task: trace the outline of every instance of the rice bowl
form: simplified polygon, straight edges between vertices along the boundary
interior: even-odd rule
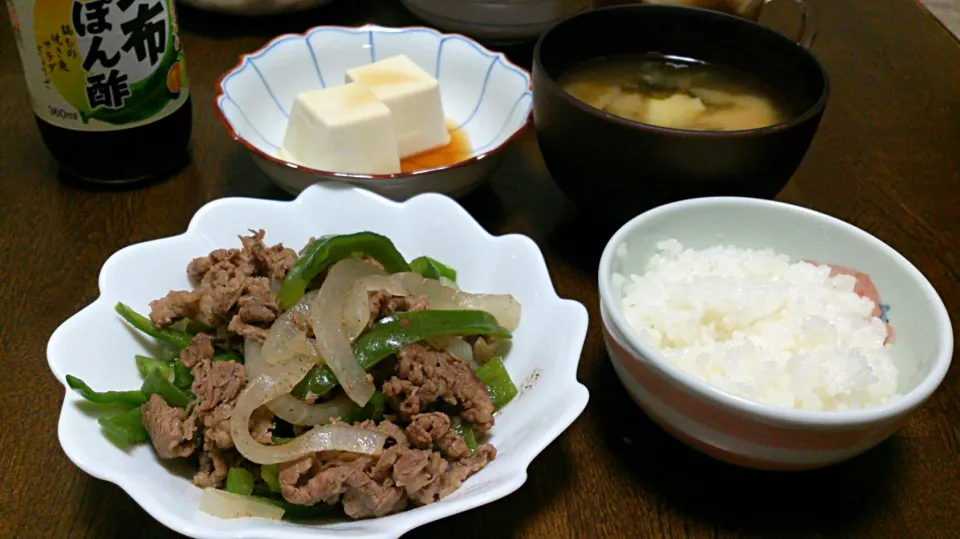
[[[874,300],[856,294],[857,277],[847,274],[832,274],[830,267],[794,260],[770,250],[739,249],[733,246],[714,246],[701,251],[686,249],[677,240],[667,240],[657,245],[658,252],[648,261],[645,274],[613,275],[614,280],[623,279],[622,311],[631,327],[677,366],[728,392],[760,402],[790,408],[813,410],[840,410],[862,408],[883,404],[895,396],[898,372],[889,355],[886,324],[873,313],[878,310]],[[621,246],[617,255],[626,256],[626,246]]]
[[[751,468],[782,470],[798,470],[822,467],[847,460],[875,446],[897,431],[939,386],[949,368],[953,351],[953,333],[945,306],[931,285],[916,267],[883,242],[850,224],[811,210],[773,201],[728,197],[694,199],[665,205],[636,217],[621,228],[606,245],[599,267],[600,300],[605,342],[614,369],[629,394],[653,421],[682,442],[719,460]],[[614,277],[642,273],[646,263],[657,251],[657,243],[674,238],[685,247],[701,250],[718,245],[734,245],[742,249],[769,249],[799,261],[804,260],[854,269],[871,277],[889,309],[885,314],[896,331],[896,344],[889,347],[890,360],[897,370],[896,391],[899,396],[863,409],[823,410],[794,409],[765,403],[717,387],[675,364],[632,327],[621,309],[626,279]]]

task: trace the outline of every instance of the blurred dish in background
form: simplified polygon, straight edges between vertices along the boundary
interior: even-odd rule
[[[534,40],[553,23],[570,15],[590,8],[594,3],[590,0],[400,0],[410,12],[430,25],[443,31],[461,33],[486,43],[510,43]]]
[[[268,15],[304,11],[316,8],[330,3],[333,0],[178,0],[183,4],[201,10],[220,13],[237,15],[252,16]]]

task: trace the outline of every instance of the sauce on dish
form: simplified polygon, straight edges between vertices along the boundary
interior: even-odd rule
[[[468,134],[464,129],[458,129],[448,121],[447,128],[450,135],[450,141],[447,145],[401,159],[400,164],[402,173],[413,172],[452,165],[468,159],[473,153]]]

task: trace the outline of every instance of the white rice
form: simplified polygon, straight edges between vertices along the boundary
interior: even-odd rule
[[[614,276],[623,286],[622,312],[633,329],[677,366],[723,390],[756,401],[787,408],[830,411],[864,408],[883,404],[896,395],[898,372],[884,343],[888,332],[883,322],[872,315],[875,303],[854,293],[856,278],[844,274],[830,278],[830,267],[794,261],[771,250],[752,250],[720,245],[700,251],[685,249],[676,239],[658,243],[658,253],[648,261],[644,275]],[[618,254],[625,257],[624,245]]]

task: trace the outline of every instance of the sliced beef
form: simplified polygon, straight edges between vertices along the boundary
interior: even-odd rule
[[[315,455],[309,455],[298,460],[279,464],[278,478],[281,488],[281,492],[284,498],[291,503],[302,505],[311,505],[321,501],[327,504],[326,500],[314,498],[307,487],[308,482],[312,476],[307,474],[312,471],[316,462]],[[337,503],[336,499],[329,504]]]
[[[272,443],[272,431],[275,427],[274,414],[265,406],[254,411],[250,421],[250,429],[252,437],[258,442],[266,445]]]
[[[281,465],[279,477],[282,494],[288,502],[309,506],[318,503],[335,504],[342,500],[345,513],[352,518],[381,517],[406,508],[407,499],[404,490],[393,485],[393,480],[376,481],[367,472],[376,461],[374,457],[349,455],[338,456],[330,460],[325,460],[318,454],[297,461]]]
[[[182,364],[191,369],[200,363],[205,361],[209,363],[212,359],[214,354],[213,339],[211,335],[204,333],[199,333],[194,336],[190,345],[180,351],[180,360]]]
[[[224,324],[232,317],[232,313],[245,290],[248,281],[251,277],[254,267],[239,260],[225,259],[211,266],[194,291],[171,291],[163,298],[150,302],[150,317],[152,322],[159,327],[167,326],[177,319],[185,317],[193,319],[212,327]]]
[[[441,476],[439,488],[436,494],[440,498],[445,497],[458,489],[464,481],[482,469],[497,457],[497,451],[493,445],[486,444],[477,447],[476,452],[472,455],[461,459],[451,464],[451,467]]]
[[[395,376],[383,384],[382,392],[396,411],[408,422],[418,414],[429,410],[438,399],[450,405],[460,407],[462,419],[482,431],[490,430],[494,422],[492,402],[486,388],[467,363],[447,353],[419,344],[410,344],[399,351]]]
[[[232,436],[230,432],[230,419],[233,408],[233,402],[220,404],[207,413],[204,413],[196,416],[203,426],[203,451],[222,450],[227,450],[234,447]]]
[[[235,333],[245,339],[249,339],[261,342],[265,342],[269,334],[268,329],[254,325],[244,321],[239,314],[233,317],[227,327],[228,331]]]
[[[406,434],[403,428],[388,420],[383,420],[378,424],[372,420],[368,420],[355,423],[354,427],[377,430],[387,435],[386,447],[393,445],[398,445],[406,447],[410,445]]]
[[[296,461],[280,465],[279,480],[283,497],[292,503],[304,505],[311,505],[319,502],[331,504],[335,504],[348,487],[347,480],[352,473],[363,474],[363,470],[372,462],[373,458],[349,455],[329,461],[324,461],[318,453]]]
[[[440,453],[428,450],[411,448],[403,445],[395,445],[386,449],[379,458],[367,456],[345,455],[326,456],[319,453],[281,466],[279,478],[284,498],[291,503],[303,505],[343,503],[345,513],[352,518],[379,517],[402,510],[411,502],[420,505],[433,503],[455,491],[467,478],[481,469],[496,457],[496,451],[490,444],[479,447],[476,454],[452,461],[445,460]]]
[[[194,378],[192,389],[196,397],[194,405],[194,414],[201,416],[209,414],[220,405],[227,404],[232,408],[233,404],[246,382],[245,370],[243,365],[231,360],[229,361],[204,361],[196,365],[192,371]]]
[[[252,255],[258,267],[259,272],[274,280],[283,280],[289,270],[297,260],[297,254],[293,249],[284,248],[281,243],[267,248],[263,241],[265,233],[262,229],[255,232],[251,230],[252,236],[240,237],[244,251]]]
[[[411,500],[420,505],[430,504],[447,496],[458,489],[463,482],[496,458],[496,450],[491,444],[478,447],[475,454],[456,461],[443,460],[438,453],[412,449],[405,451],[394,466],[393,476],[398,486],[403,486]]]
[[[194,291],[172,291],[165,297],[151,302],[151,319],[156,326],[165,327],[179,318],[188,317],[213,327],[229,324],[229,330],[248,338],[263,340],[269,326],[281,312],[275,295],[271,290],[271,279],[278,280],[284,278],[288,269],[296,261],[296,253],[279,245],[268,247],[263,244],[263,231],[256,231],[251,236],[241,237],[243,249],[215,250],[205,257],[195,259],[187,266],[187,274],[198,284]]]
[[[221,487],[227,475],[229,468],[240,460],[239,455],[235,452],[227,452],[216,450],[202,452],[199,457],[199,470],[195,475],[193,479],[193,483],[200,488],[205,488],[209,487],[216,488]]]
[[[256,324],[271,324],[282,311],[279,305],[276,294],[271,291],[271,285],[269,279],[262,277],[254,277],[247,282],[245,293],[238,301],[239,308],[238,315],[244,322]]]
[[[143,424],[149,434],[160,458],[167,459],[190,456],[196,448],[193,438],[196,432],[196,424],[192,417],[188,417],[186,409],[169,406],[159,395],[154,394],[142,408],[142,418]]]
[[[230,427],[230,422],[235,402],[221,403],[209,413],[205,414],[200,418],[203,428],[203,451],[222,450],[228,450],[234,448]],[[249,427],[252,437],[261,444],[270,444],[272,440],[272,431],[275,427],[274,416],[266,407],[261,407],[255,411],[250,420]]]
[[[239,249],[218,249],[211,252],[208,256],[195,258],[187,265],[187,274],[196,285],[209,280],[211,276],[219,275],[223,271],[236,268],[240,274],[252,275],[256,269],[252,255]]]
[[[383,420],[375,428],[388,436],[388,442],[391,441],[396,445],[403,446],[408,446],[409,444],[407,437],[404,430],[389,420]]]
[[[205,357],[191,369],[194,379],[192,390],[196,396],[190,418],[202,429],[203,445],[200,457],[200,471],[194,476],[194,483],[199,486],[219,486],[225,477],[230,464],[240,459],[235,449],[230,431],[230,419],[236,400],[246,383],[244,366],[234,361],[212,361],[210,357]]]
[[[250,275],[257,274],[277,280],[284,279],[289,268],[296,262],[297,253],[291,249],[285,248],[280,244],[268,247],[263,241],[266,233],[262,230],[255,231],[251,230],[251,236],[240,236],[242,249],[219,249],[211,252],[208,256],[196,258],[188,264],[187,273],[196,282],[203,282],[215,268],[223,269],[232,266],[240,269],[240,273]]]
[[[230,434],[229,421],[236,399],[246,383],[244,366],[233,361],[211,361],[212,353],[195,364],[192,370],[194,380],[191,388],[195,395],[191,417],[202,428],[203,440],[203,448],[204,452],[223,451],[233,448],[233,442]]]
[[[407,507],[408,499],[403,489],[393,485],[389,479],[382,483],[373,480],[367,473],[357,472],[350,475],[347,480],[348,487],[342,499],[345,514],[355,519],[380,517],[401,511]]]
[[[470,451],[464,439],[451,429],[451,419],[447,414],[436,412],[416,415],[406,429],[406,434],[411,446],[418,449],[431,449],[435,444],[447,459],[458,460],[470,455]]]
[[[429,299],[426,295],[410,296],[394,296],[390,292],[381,289],[369,293],[370,315],[369,326],[381,318],[400,312],[421,311],[429,309]]]
[[[198,319],[200,294],[195,291],[170,291],[164,298],[150,302],[149,306],[151,310],[150,317],[153,324],[159,327],[164,327],[168,326],[178,319],[186,317]]]
[[[432,503],[438,499],[439,480],[451,465],[439,453],[427,450],[413,449],[398,449],[397,458],[392,467],[392,476],[398,487],[402,487],[410,499],[422,505]]]

